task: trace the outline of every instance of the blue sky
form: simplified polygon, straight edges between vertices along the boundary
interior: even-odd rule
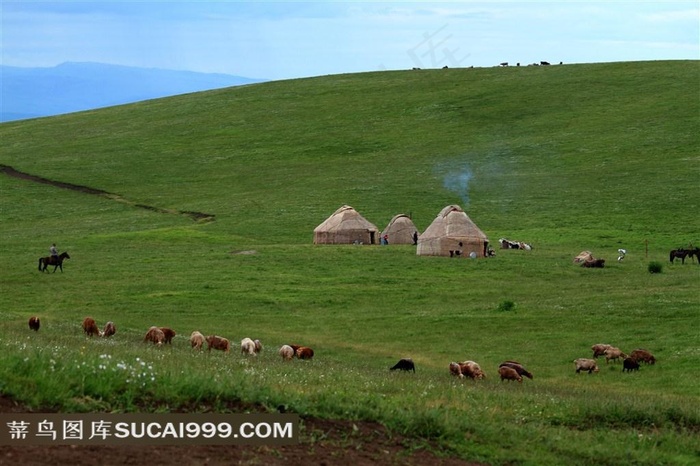
[[[280,2],[200,1],[196,2],[140,1],[65,1],[1,0],[1,64],[25,67],[50,67],[65,62],[97,62],[132,66],[230,74],[263,79],[278,79],[390,69],[491,66],[504,62],[527,64],[541,61],[573,63],[675,59],[700,59],[700,8],[697,1],[616,1],[470,2]]]

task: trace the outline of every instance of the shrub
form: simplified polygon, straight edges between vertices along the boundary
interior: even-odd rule
[[[506,312],[507,311],[512,311],[515,309],[515,305],[514,301],[506,300],[501,302],[498,306],[497,310],[500,311]]]
[[[648,267],[648,271],[653,274],[662,272],[663,266],[660,262],[654,261],[653,261],[649,263]]]

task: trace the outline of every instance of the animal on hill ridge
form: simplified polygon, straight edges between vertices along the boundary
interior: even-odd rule
[[[390,370],[413,371],[415,374],[415,365],[412,359],[410,358],[401,358],[395,365],[390,368]]]
[[[60,268],[61,272],[63,272],[62,265],[65,259],[70,259],[69,253],[63,251],[60,255],[56,256],[47,256],[39,258],[38,266],[38,270],[42,272],[47,272],[47,267],[53,264],[54,268],[53,272],[55,273],[56,269]]]
[[[98,328],[94,319],[90,317],[86,317],[83,322],[82,325],[85,334],[90,337],[95,336],[99,336],[100,332]]]
[[[35,316],[29,318],[28,324],[29,328],[34,331],[38,331],[40,328],[40,318]]]

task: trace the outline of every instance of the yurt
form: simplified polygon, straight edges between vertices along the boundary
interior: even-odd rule
[[[488,238],[476,225],[458,205],[449,205],[442,210],[432,223],[419,238],[417,249],[417,255],[425,255],[459,257],[486,257],[488,245]]]
[[[314,229],[314,244],[377,244],[379,240],[378,235],[378,228],[363,217],[351,206],[345,205],[337,210],[326,220]]]
[[[399,214],[394,216],[386,227],[381,233],[381,238],[387,237],[388,245],[397,244],[414,244],[414,234],[419,234],[417,229],[411,218],[404,214]]]

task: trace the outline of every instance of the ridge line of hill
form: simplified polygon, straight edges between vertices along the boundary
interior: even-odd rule
[[[91,187],[53,180],[19,171],[8,165],[0,164],[0,171],[6,175],[15,178],[48,185],[55,187],[98,196],[126,204],[131,206],[148,210],[155,212],[167,214],[184,215],[189,217],[195,221],[213,221],[216,215],[204,213],[161,208],[144,204],[135,203],[119,195]]]

